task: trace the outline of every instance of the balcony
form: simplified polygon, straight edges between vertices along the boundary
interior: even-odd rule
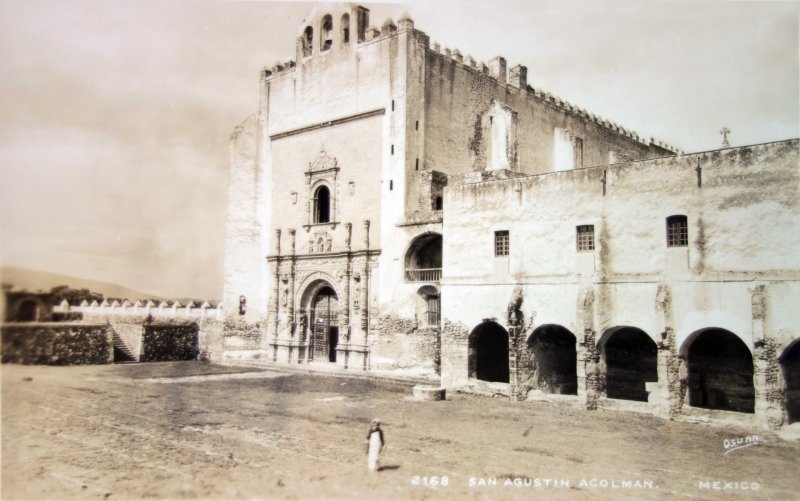
[[[427,268],[423,269],[405,269],[405,282],[440,282],[442,268]]]

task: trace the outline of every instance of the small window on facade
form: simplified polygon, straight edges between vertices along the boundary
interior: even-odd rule
[[[394,145],[391,145],[391,153],[393,156],[394,152]]]
[[[509,256],[509,242],[510,240],[509,231],[495,231],[495,256]]]
[[[434,210],[435,210],[439,211],[443,209],[443,200],[441,196],[437,196],[435,199],[434,204]]]
[[[419,128],[419,121],[415,121],[415,130],[418,130]]]
[[[391,110],[394,111],[395,109],[395,101],[393,100],[391,100]]]
[[[341,19],[342,33],[342,41],[343,45],[349,43],[350,34],[349,21],[349,14],[344,14]]]
[[[688,224],[686,216],[678,215],[668,217],[666,221],[667,237],[667,247],[684,247],[688,246]]]
[[[322,18],[320,37],[320,50],[325,51],[330,50],[332,46],[332,32],[333,30],[332,19],[330,15],[327,15]]]
[[[389,187],[390,192],[392,189],[393,191],[393,180],[390,180]]]
[[[594,229],[593,225],[582,225],[577,227],[577,251],[592,251],[595,249],[594,236]]]
[[[419,169],[419,160],[420,159],[416,158],[415,163],[415,170],[418,171]]]
[[[330,223],[330,192],[327,186],[321,186],[315,191],[314,202],[314,223]]]

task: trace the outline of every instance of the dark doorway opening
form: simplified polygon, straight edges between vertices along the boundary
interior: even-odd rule
[[[779,359],[780,364],[783,372],[785,384],[786,406],[788,417],[788,423],[792,423],[800,421],[800,339],[793,342],[784,352]]]
[[[606,393],[609,398],[648,402],[648,394],[646,390],[646,382],[654,382],[658,380],[657,365],[657,347],[654,341],[642,330],[632,327],[613,328],[605,333],[601,341],[600,346],[606,367]]]
[[[18,309],[18,321],[23,322],[33,322],[38,320],[39,305],[36,301],[30,300],[26,300],[21,303]]]
[[[711,328],[694,333],[688,340],[688,393],[690,406],[750,413],[754,412],[755,395],[753,381],[753,365],[752,356],[747,346],[734,334],[723,329]]]
[[[469,375],[483,381],[508,383],[510,379],[509,374],[509,336],[504,328],[493,322],[487,321],[475,328],[470,336],[469,349]]]
[[[532,364],[534,375],[535,387],[545,393],[577,395],[577,370],[576,338],[569,330],[559,325],[549,324],[537,327],[529,337],[527,343],[529,349],[532,353]]]
[[[334,290],[329,287],[323,287],[317,294],[313,301],[312,317],[313,326],[311,344],[311,358],[315,360],[326,360],[330,362],[336,362],[336,347],[338,343],[338,300]]]

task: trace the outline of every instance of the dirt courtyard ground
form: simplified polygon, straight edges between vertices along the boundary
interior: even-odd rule
[[[200,362],[63,367],[2,366],[2,499],[11,499],[437,499],[663,499],[682,498],[797,499],[800,486],[797,443],[785,441],[762,429],[717,428],[705,425],[672,422],[630,413],[606,411],[589,412],[568,403],[520,402],[452,394],[446,402],[413,402],[408,385],[337,377],[216,366]],[[370,420],[381,417],[388,446],[382,456],[383,472],[367,474],[364,442]],[[725,454],[725,440],[748,437],[758,435],[758,444]]]

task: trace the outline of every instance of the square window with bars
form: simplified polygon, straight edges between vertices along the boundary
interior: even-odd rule
[[[671,216],[667,218],[667,247],[684,247],[688,246],[688,224],[686,216]]]
[[[592,251],[595,249],[594,234],[594,225],[579,225],[576,230],[577,240],[577,251]]]
[[[510,240],[509,231],[496,231],[495,234],[495,256],[509,256],[509,242]]]

